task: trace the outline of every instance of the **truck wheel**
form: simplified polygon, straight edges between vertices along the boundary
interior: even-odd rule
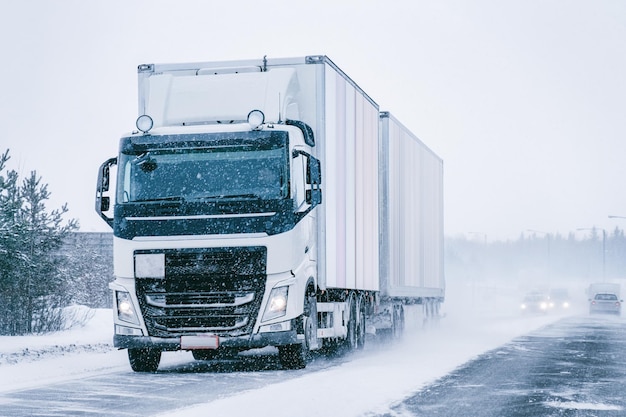
[[[308,294],[304,300],[304,314],[302,318],[302,323],[304,335],[304,342],[300,344],[295,344],[279,347],[279,359],[284,369],[301,369],[305,368],[310,356],[310,349],[318,349],[317,330],[317,302],[314,294]]]
[[[133,371],[138,372],[149,372],[153,373],[157,371],[161,357],[161,351],[153,348],[132,348],[128,350],[128,354],[130,365]]]
[[[307,297],[305,306],[304,331],[307,351],[318,349],[320,345],[320,342],[317,336],[318,324],[317,301],[315,295],[313,293]]]

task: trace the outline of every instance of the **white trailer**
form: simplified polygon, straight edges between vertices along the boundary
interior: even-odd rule
[[[380,189],[380,237],[380,298],[389,314],[375,317],[392,320],[376,321],[377,328],[391,327],[394,333],[401,331],[404,321],[404,304],[423,304],[425,318],[439,316],[439,308],[445,297],[443,234],[443,161],[410,131],[388,112],[380,112],[381,155],[379,171]]]
[[[300,58],[171,64],[139,65],[139,105],[138,130],[121,137],[119,155],[106,161],[100,168],[96,196],[96,211],[113,228],[114,240],[114,346],[127,349],[133,370],[156,372],[163,350],[191,350],[196,359],[207,359],[252,348],[276,345],[283,368],[303,368],[309,351],[325,346],[360,349],[365,341],[366,321],[400,331],[403,303],[425,304],[434,315],[443,299],[442,162],[388,113],[379,114],[379,106],[326,56],[309,56]]]
[[[590,284],[587,290],[587,294],[589,299],[593,299],[596,295],[602,293],[613,294],[620,298],[621,285],[618,283],[601,282],[599,283],[594,283]]]

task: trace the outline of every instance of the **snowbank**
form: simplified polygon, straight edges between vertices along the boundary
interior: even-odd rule
[[[110,309],[92,310],[93,315],[83,326],[75,325],[66,330],[44,335],[12,336],[0,336],[0,372],[3,376],[0,380],[0,392],[35,387],[58,381],[73,379],[86,374],[92,375],[99,370],[108,370],[128,368],[125,354],[114,349],[112,345],[112,313]]]

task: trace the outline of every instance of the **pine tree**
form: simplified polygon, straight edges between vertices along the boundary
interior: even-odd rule
[[[8,171],[3,175],[9,156],[8,149],[0,158],[0,255],[0,309],[0,333],[13,335],[50,330],[62,320],[61,308],[69,302],[65,286],[68,280],[61,272],[61,263],[57,253],[67,235],[78,227],[77,221],[73,219],[63,225],[63,217],[68,211],[66,204],[59,210],[47,211],[45,204],[50,196],[47,184],[43,185],[35,170],[18,185],[18,172]]]

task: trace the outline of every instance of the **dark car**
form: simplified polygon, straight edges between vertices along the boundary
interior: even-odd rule
[[[525,296],[521,306],[522,313],[535,313],[533,314],[542,313],[547,313],[549,306],[549,297],[543,294],[539,293],[532,293]]]
[[[599,313],[603,313],[614,314],[621,315],[621,304],[623,300],[618,299],[617,295],[612,293],[597,293],[590,301],[589,309],[590,314]]]
[[[563,288],[555,288],[550,291],[550,308],[554,308],[558,310],[567,310],[571,307],[571,302],[568,290]]]

